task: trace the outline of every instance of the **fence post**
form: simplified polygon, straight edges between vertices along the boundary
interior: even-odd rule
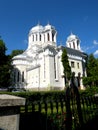
[[[70,102],[70,90],[69,86],[66,90],[65,98],[66,104],[66,122],[65,127],[66,125],[66,130],[72,130],[72,116]]]
[[[66,103],[66,124],[65,124],[66,126],[66,130],[72,130],[72,127],[77,127],[82,125],[83,124],[83,120],[82,113],[81,109],[80,96],[78,89],[77,84],[75,77],[75,73],[74,72],[71,79],[71,83],[69,87],[67,87],[65,95]],[[74,126],[73,123],[73,119],[74,121]],[[76,119],[77,118],[79,119]]]

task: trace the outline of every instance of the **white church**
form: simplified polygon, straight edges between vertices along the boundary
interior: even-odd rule
[[[13,68],[14,66],[13,75],[13,83],[16,88],[24,88],[28,90],[39,90],[37,91],[43,90],[47,90],[45,91],[52,90],[63,90],[65,87],[64,77],[63,70],[63,66],[61,60],[63,49],[66,48],[67,53],[69,61],[69,65],[71,66],[71,71],[74,72],[76,77],[77,77],[79,73],[81,75],[81,79],[80,84],[81,89],[83,89],[82,78],[84,76],[86,76],[86,69],[85,65],[86,63],[86,59],[87,55],[82,51],[81,52],[80,42],[79,38],[76,35],[72,34],[67,38],[66,45],[64,46],[58,46],[57,43],[57,32],[54,26],[48,24],[45,26],[38,24],[38,25],[31,28],[28,35],[28,46],[26,50],[21,54],[14,57],[13,56],[12,62]]]

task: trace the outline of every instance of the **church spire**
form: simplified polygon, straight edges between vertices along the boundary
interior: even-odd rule
[[[39,20],[37,25],[39,26],[40,25],[40,21]]]

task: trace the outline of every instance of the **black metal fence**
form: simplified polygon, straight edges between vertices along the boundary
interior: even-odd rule
[[[85,124],[89,121],[93,119],[98,113],[98,98],[94,96],[92,97],[80,97],[79,93],[77,88],[68,88],[66,92],[65,97],[60,98],[62,99],[54,100],[46,100],[42,102],[39,101],[35,102],[34,102],[27,100],[26,103],[25,107],[21,107],[20,114],[20,130],[36,129],[49,130],[74,130],[79,129]]]
[[[86,97],[81,97],[77,88],[74,81],[74,77],[72,77],[72,81],[70,86],[66,89],[66,92],[64,98],[63,95],[60,99],[40,101],[35,102],[31,99],[29,100],[27,99],[25,107],[21,107],[20,114],[20,130],[29,130],[34,129],[34,130],[38,129],[45,130],[82,130],[84,127],[84,130],[86,125],[89,121],[90,122],[89,127],[91,126],[91,121],[96,119],[98,115],[98,97],[94,96]],[[97,130],[98,128],[98,127],[96,128]],[[94,121],[93,123],[95,123]],[[95,127],[95,124],[94,125]]]

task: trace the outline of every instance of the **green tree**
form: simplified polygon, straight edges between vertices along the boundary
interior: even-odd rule
[[[98,83],[98,60],[93,56],[95,55],[91,54],[88,56],[87,65],[87,77],[83,78],[83,81],[84,85],[91,85],[89,86],[93,85],[97,85]]]
[[[71,66],[70,68],[69,63],[66,49],[64,48],[62,55],[62,59],[61,59],[63,66],[64,70],[65,84],[68,83],[69,79],[70,81],[71,75]]]
[[[10,53],[11,57],[13,57],[17,55],[21,54],[25,51],[23,50],[13,50],[11,54]]]
[[[5,60],[5,53],[7,49],[3,40],[0,38],[0,65],[4,64]]]
[[[0,41],[0,87],[8,87],[9,86],[11,82],[10,77],[10,72],[12,67],[11,64],[11,57],[10,56],[5,54],[7,49],[3,40],[1,38]]]

